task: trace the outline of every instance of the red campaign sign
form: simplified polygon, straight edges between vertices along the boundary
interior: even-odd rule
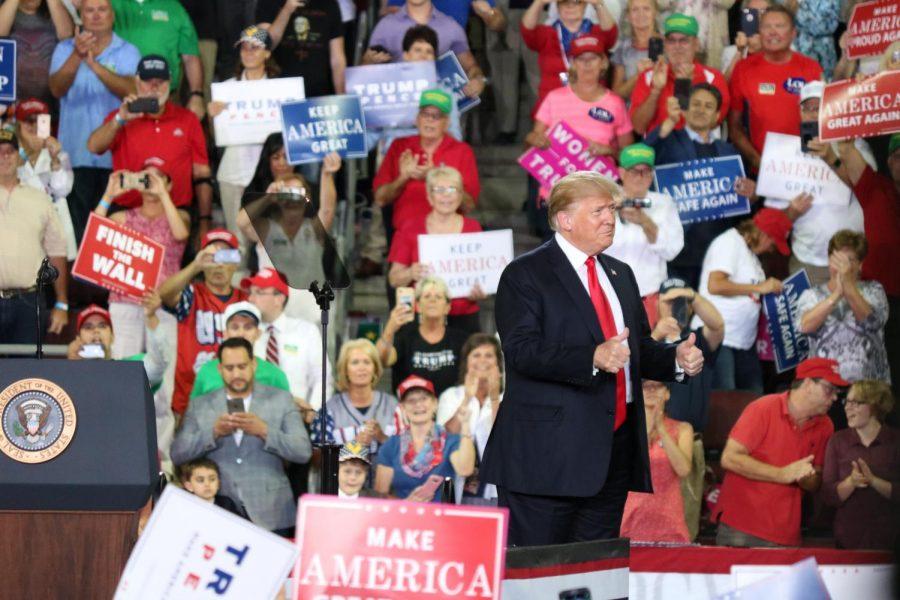
[[[861,81],[845,80],[826,85],[819,111],[819,124],[820,140],[827,141],[881,135],[900,131],[900,71],[887,71]]]
[[[293,572],[293,598],[323,600],[354,598],[405,600],[476,598],[499,599],[504,566],[508,514],[506,509],[369,499],[346,500],[328,496],[304,495],[299,502],[296,540],[300,553]]]
[[[860,3],[855,6],[848,24],[846,46],[847,58],[854,59],[882,54],[889,45],[895,41],[900,40],[900,0],[884,0],[880,1]]]
[[[156,288],[163,262],[165,249],[161,244],[142,234],[95,214],[91,214],[72,271],[73,276],[140,301],[145,293]]]

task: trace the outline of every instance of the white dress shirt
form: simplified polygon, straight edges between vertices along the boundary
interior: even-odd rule
[[[270,324],[273,325],[278,346],[279,366],[288,378],[291,394],[304,400],[317,410],[321,407],[322,380],[321,369],[322,352],[321,347],[322,342],[319,330],[316,326],[306,320],[289,317],[283,313]],[[254,349],[256,356],[265,359],[267,346],[270,335],[268,331],[270,323],[261,323],[262,334],[255,344]],[[329,398],[332,394],[332,374],[330,362],[327,362],[326,394]]]
[[[558,231],[555,235],[555,239],[575,271],[586,293],[590,296],[586,261],[589,256],[577,248],[565,239]],[[622,332],[625,326],[621,305],[610,280],[607,276],[605,270],[594,260],[595,267],[600,285],[610,305],[618,334]],[[631,403],[632,397],[630,370],[630,362],[625,364],[626,398],[626,402]],[[621,343],[626,344],[627,340]]]
[[[649,199],[651,204],[649,208],[642,209],[658,227],[656,241],[651,243],[640,225],[625,221],[618,215],[612,244],[604,253],[629,265],[633,270],[641,297],[658,292],[660,286],[667,277],[667,262],[675,258],[682,249],[684,244],[683,229],[675,203],[668,195],[655,192],[648,192],[644,199]]]

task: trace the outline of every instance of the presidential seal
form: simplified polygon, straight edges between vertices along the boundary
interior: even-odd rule
[[[74,436],[77,423],[76,411],[72,400],[62,388],[47,379],[31,378],[15,382],[0,392],[0,452],[19,462],[33,464],[49,461],[65,451]]]

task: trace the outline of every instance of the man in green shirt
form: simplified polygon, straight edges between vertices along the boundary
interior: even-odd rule
[[[261,333],[259,326],[261,319],[261,314],[257,306],[245,301],[230,304],[225,311],[223,317],[225,321],[224,339],[241,337],[253,344]],[[209,360],[198,371],[190,397],[192,399],[196,397],[224,387],[224,382],[218,368],[219,360]],[[266,360],[256,357],[256,368],[255,381],[261,384],[270,386],[290,392],[290,388],[288,380],[282,369]]]
[[[143,56],[156,53],[166,58],[171,69],[170,90],[176,93],[181,83],[182,63],[190,92],[190,96],[187,107],[201,119],[206,115],[203,94],[203,73],[199,53],[197,33],[185,9],[177,0],[110,0],[115,13],[114,32],[138,48]]]

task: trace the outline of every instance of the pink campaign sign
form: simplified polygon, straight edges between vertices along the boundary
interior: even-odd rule
[[[552,127],[547,133],[552,145],[547,149],[531,148],[518,159],[519,164],[539,182],[544,193],[550,189],[558,179],[570,173],[578,171],[594,171],[618,181],[616,163],[608,156],[593,156],[588,152],[589,142],[579,135],[567,124],[561,121]]]

